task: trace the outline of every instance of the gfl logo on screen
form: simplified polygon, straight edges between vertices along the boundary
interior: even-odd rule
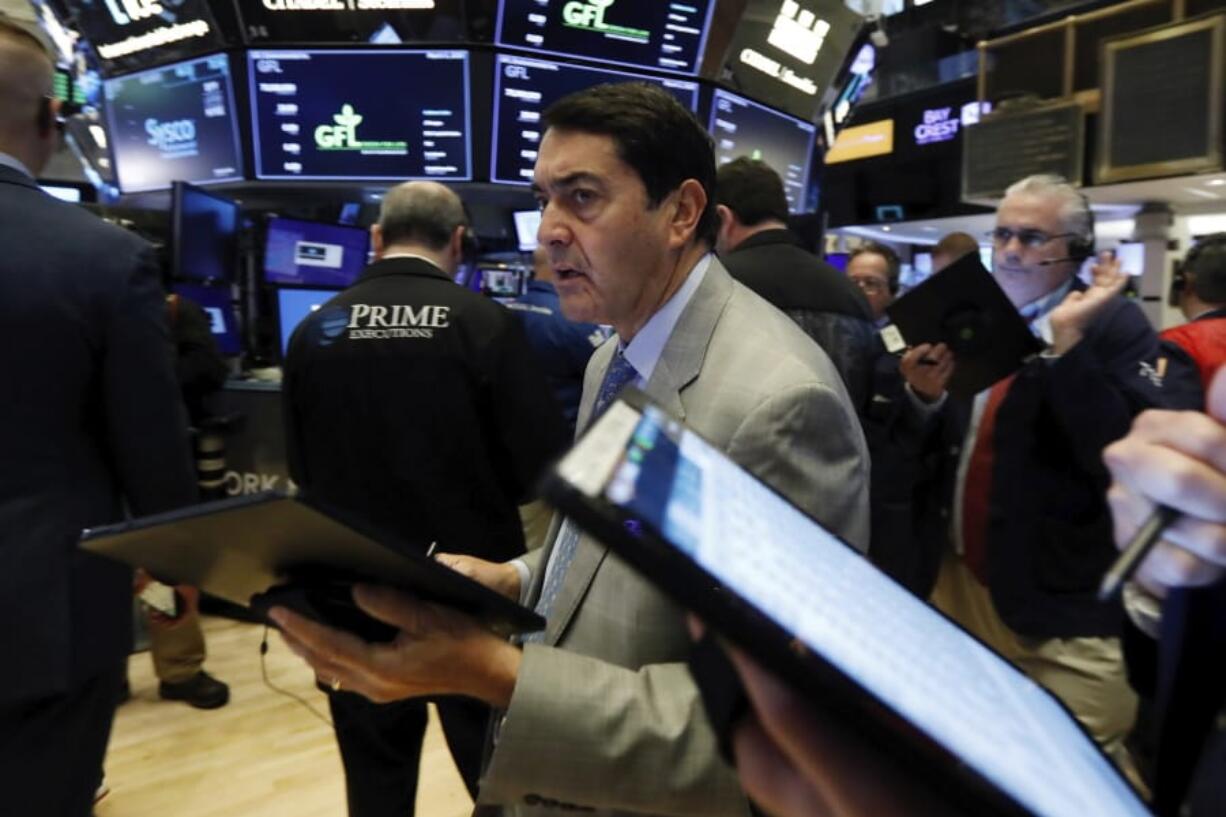
[[[143,19],[164,13],[164,9],[157,0],[103,0],[114,21],[118,25],[127,25],[131,22]]]

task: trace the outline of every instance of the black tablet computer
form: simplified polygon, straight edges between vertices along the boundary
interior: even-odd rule
[[[868,560],[635,391],[627,390],[545,478],[545,497],[711,627],[878,744],[937,781],[970,814],[1141,817],[1149,814],[1142,802],[1066,709],[1052,696],[988,648],[872,566]]]
[[[480,619],[493,631],[506,635],[544,629],[544,618],[411,548],[396,545],[396,538],[334,508],[278,492],[267,493],[216,501],[84,531],[80,545],[87,550],[144,569],[164,583],[194,585],[215,596],[263,614],[273,605],[287,606],[314,619],[349,630],[372,640],[385,640],[395,634],[394,628],[374,620],[358,609],[352,600],[351,587],[360,581],[399,587],[421,598],[455,607]]]
[[[983,265],[977,253],[970,253],[921,283],[888,306],[887,313],[906,346],[943,342],[954,352],[956,364],[947,389],[956,396],[970,397],[1019,369],[1025,361],[1042,351],[1044,345],[1033,333],[993,276]]]

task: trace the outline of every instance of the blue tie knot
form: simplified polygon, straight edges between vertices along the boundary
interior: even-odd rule
[[[621,350],[618,350],[608,368],[594,404],[592,415],[593,420],[604,412],[624,387],[632,382],[639,376],[633,365],[625,357]]]

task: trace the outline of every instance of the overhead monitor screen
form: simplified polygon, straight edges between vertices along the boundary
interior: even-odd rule
[[[537,234],[540,226],[542,215],[539,209],[514,211],[513,215],[514,219],[519,250],[523,252],[534,252],[537,246]]]
[[[187,284],[177,284],[172,288],[176,294],[193,302],[202,308],[209,322],[210,330],[221,352],[226,355],[237,355],[241,350],[241,342],[236,314],[233,303],[229,286],[215,287]]]
[[[530,184],[542,133],[540,124],[544,111],[554,102],[571,93],[604,83],[643,81],[660,84],[690,110],[696,110],[699,86],[695,81],[654,77],[611,70],[499,55],[496,60],[494,102],[494,131],[491,174],[492,181],[516,184]]]
[[[170,60],[181,59],[225,46],[225,39],[214,18],[207,0],[66,0],[67,7],[71,10],[75,26],[98,58],[103,70],[110,74],[130,71]]]
[[[236,181],[242,179],[242,156],[228,60],[225,55],[215,55],[105,81],[104,91],[109,132],[119,187],[126,193],[168,188],[176,180],[198,183]]]
[[[396,50],[318,50],[262,51],[248,52],[257,179],[281,179],[402,181],[407,179],[466,180],[471,179],[468,56],[466,51]]]
[[[714,95],[709,129],[714,138],[717,164],[722,164],[744,156],[763,161],[781,176],[791,212],[798,212],[804,208],[817,125],[772,110],[745,98],[717,89]]]
[[[172,221],[173,249],[172,270],[175,278],[199,281],[233,281],[237,258],[237,240],[240,215],[240,209],[237,203],[226,198],[212,195],[186,184],[176,184],[172,198]]]
[[[840,0],[748,0],[724,56],[721,76],[731,87],[802,118],[816,119],[820,107],[855,44],[865,19]]]
[[[548,54],[579,56],[588,59],[689,74],[697,74],[715,0],[653,0],[649,2],[594,0],[564,2],[560,0],[503,0],[499,6],[496,40],[500,45],[529,49]]]
[[[467,39],[463,0],[359,0],[325,0],[306,3],[280,0],[235,3],[241,17],[246,41],[253,44],[286,43],[367,43],[394,45],[404,42],[458,42]]]
[[[264,278],[268,283],[343,288],[353,283],[367,264],[370,240],[368,232],[360,228],[276,217],[269,220],[265,245]]]
[[[287,351],[289,343],[294,331],[303,320],[337,294],[334,290],[279,289],[277,293],[278,313],[281,341],[281,349],[283,357]]]

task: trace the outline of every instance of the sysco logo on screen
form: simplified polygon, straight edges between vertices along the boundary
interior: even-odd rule
[[[136,21],[163,14],[165,9],[155,0],[103,0],[116,25],[124,26]]]
[[[145,130],[149,136],[148,143],[156,147],[163,152],[173,152],[177,150],[182,150],[194,145],[196,138],[196,125],[193,119],[184,119],[168,122],[160,122],[154,118],[150,118],[145,121]]]

